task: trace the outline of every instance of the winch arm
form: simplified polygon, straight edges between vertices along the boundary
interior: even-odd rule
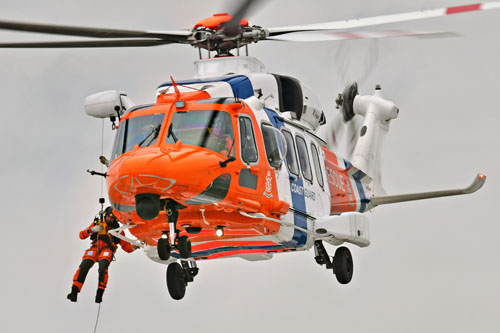
[[[113,236],[125,241],[135,246],[142,248],[144,248],[144,244],[137,240],[132,239],[125,236],[121,234],[122,231],[131,228],[135,227],[135,225],[131,225],[127,223],[123,225],[118,228],[110,230],[107,232]]]

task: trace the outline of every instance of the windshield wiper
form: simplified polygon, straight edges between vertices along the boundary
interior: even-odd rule
[[[201,147],[206,148],[205,146],[207,142],[209,137],[216,118],[218,114],[218,112],[214,111],[213,110],[210,118],[204,131],[203,136],[199,145]]]
[[[229,162],[232,162],[236,160],[237,159],[233,156],[228,156],[228,159],[224,161],[219,161],[219,165],[223,168],[226,167]]]
[[[158,127],[151,125],[152,129],[150,133],[138,144],[140,146],[138,147],[143,147],[143,144],[150,138],[151,138],[149,142],[144,146],[148,146],[158,137],[159,133],[159,127]]]
[[[178,139],[174,132],[173,133],[172,125],[173,124],[171,124],[168,131],[167,136],[168,137],[172,136],[173,139],[176,144],[178,140]]]

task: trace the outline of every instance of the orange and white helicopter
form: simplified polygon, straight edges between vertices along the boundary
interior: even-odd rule
[[[85,112],[91,116],[119,121],[111,158],[100,158],[108,167],[106,177],[109,200],[123,226],[109,233],[143,248],[149,259],[167,265],[167,286],[172,299],[183,299],[187,285],[198,273],[197,261],[237,256],[250,261],[270,259],[276,253],[314,249],[316,262],[332,270],[340,284],[350,283],[353,272],[352,255],[347,247],[338,247],[332,259],[323,245],[324,241],[336,247],[348,242],[364,248],[370,244],[368,219],[363,213],[383,204],[472,193],[483,185],[486,177],[480,173],[469,187],[461,189],[387,196],[381,182],[381,155],[383,142],[392,120],[397,118],[399,110],[393,102],[384,99],[379,86],[372,95],[359,96],[356,84],[349,84],[336,101],[341,117],[327,120],[318,101],[310,90],[294,77],[268,73],[258,59],[248,56],[248,45],[260,41],[322,41],[434,34],[436,32],[394,31],[354,31],[360,28],[475,11],[500,8],[500,2],[496,1],[463,6],[327,23],[267,29],[250,25],[243,17],[256,1],[246,0],[231,14],[218,14],[199,22],[191,30],[154,32],[74,27],[0,21],[0,29],[90,37],[98,40],[60,42],[2,43],[1,48],[134,47],[152,46],[176,43],[191,45],[199,49],[200,60],[195,62],[197,74],[193,79],[175,82],[174,78],[158,87],[156,103],[148,105],[137,105],[124,93],[108,91],[89,96],[85,102]],[[137,239],[121,236],[121,230],[128,230]],[[202,59],[202,49],[208,51],[208,58]],[[245,57],[239,54],[243,46],[246,50]]]

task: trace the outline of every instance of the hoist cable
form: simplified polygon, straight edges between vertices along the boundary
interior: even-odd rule
[[[96,321],[94,329],[94,333],[96,333],[96,331],[99,319],[100,311],[101,307],[101,303],[99,303],[97,315]]]
[[[104,156],[104,151],[103,153],[104,147],[104,119],[102,119],[101,126],[101,155],[99,156]],[[103,197],[103,178],[101,178],[100,181],[101,197]],[[104,164],[100,163],[100,169],[101,175],[103,172],[103,165]]]
[[[99,156],[104,156],[104,119],[102,119],[101,126],[101,155]],[[96,333],[97,328],[100,314],[101,304],[102,303],[99,303],[97,315],[94,329],[94,333]],[[101,202],[101,207],[100,214],[99,218],[101,223],[103,222],[103,210],[104,208],[103,201],[99,201]],[[97,236],[97,255],[99,258],[100,252],[100,246],[99,233]],[[100,182],[100,192],[101,194],[100,198],[103,198],[103,180],[101,177]],[[104,164],[100,163],[100,169],[101,175],[103,172],[103,165]]]

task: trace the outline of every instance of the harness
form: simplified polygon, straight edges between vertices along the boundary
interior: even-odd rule
[[[107,224],[105,220],[101,222],[99,218],[94,218],[94,225],[103,225],[103,231],[91,235],[90,238],[92,241],[92,245],[96,244],[98,240],[102,241],[106,244],[109,249],[115,252],[117,248],[117,244],[121,241],[118,237],[112,236],[108,234],[108,231],[114,229],[118,228],[119,226],[118,222],[114,221],[115,222]]]

